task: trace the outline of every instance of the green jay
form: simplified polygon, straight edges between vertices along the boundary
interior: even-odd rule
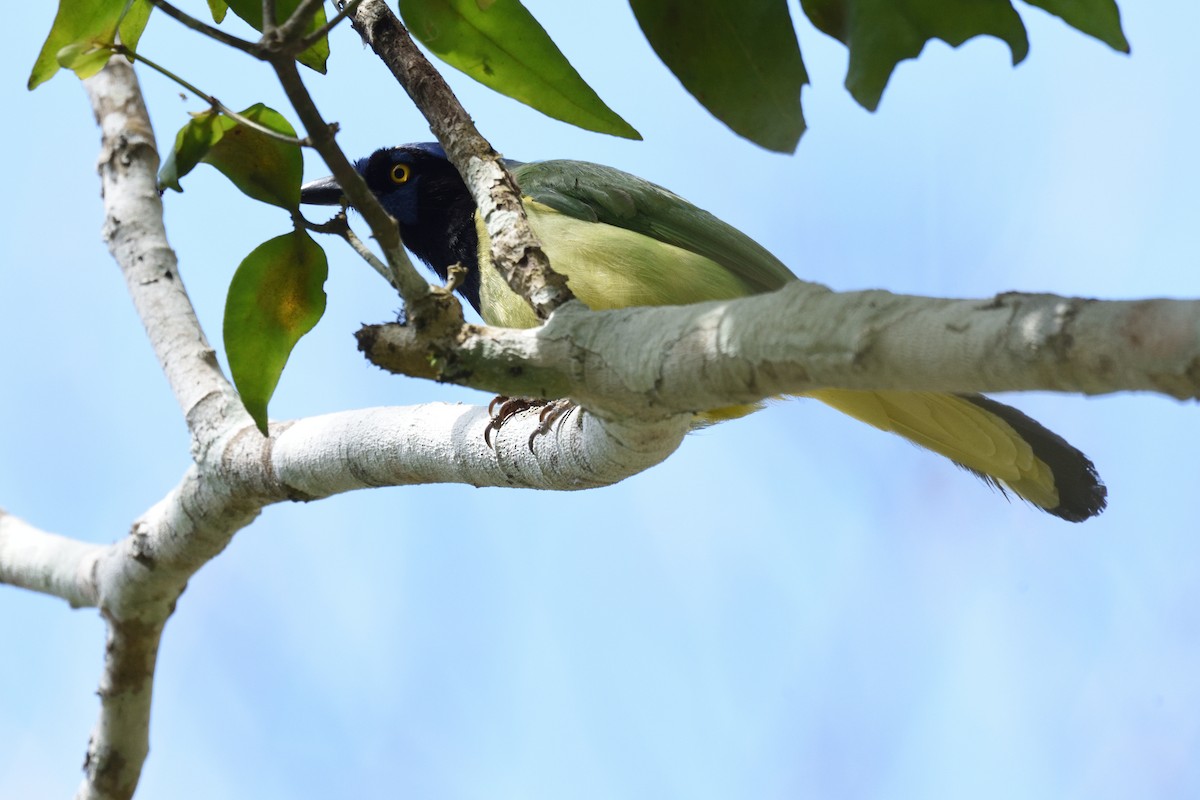
[[[556,271],[564,275],[577,298],[594,310],[651,305],[675,305],[736,298],[777,289],[797,278],[775,257],[743,233],[661,187],[614,168],[570,159],[539,162],[506,162],[520,188],[530,223]],[[978,394],[824,389],[805,394],[857,419],[940,454],[1003,491],[1008,490],[1042,510],[1069,521],[1081,521],[1099,513],[1106,505],[1106,491],[1088,457],[1020,411]],[[530,306],[510,289],[492,265],[488,235],[465,183],[438,144],[426,143],[381,149],[356,163],[357,170],[398,224],[404,245],[445,280],[450,266],[461,263],[468,271],[458,290],[489,325],[523,328],[539,324]],[[301,196],[304,203],[331,205],[343,203],[343,191],[332,177],[305,184]],[[721,418],[720,410],[706,419]]]

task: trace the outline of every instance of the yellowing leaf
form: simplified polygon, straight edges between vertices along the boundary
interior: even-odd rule
[[[63,66],[67,66],[83,79],[102,69],[110,53],[103,49],[115,43],[119,24],[121,40],[129,49],[135,49],[150,13],[151,6],[148,0],[61,0],[50,32],[36,60],[26,87],[31,90],[52,77]]]
[[[255,199],[288,209],[296,209],[299,204],[303,167],[302,155],[298,145],[279,140],[246,125],[234,124],[215,143],[201,159],[220,170],[242,191]],[[257,104],[241,112],[242,116],[281,134],[294,137],[296,132],[281,114],[261,104]]]
[[[295,344],[319,321],[325,310],[326,296],[323,287],[328,271],[325,253],[303,230],[298,229],[261,244],[241,262],[232,280],[227,297],[223,328],[224,343],[233,379],[244,405],[263,434],[267,434],[268,404]]]
[[[212,110],[195,115],[177,134],[174,147],[168,155],[159,174],[159,187],[183,191],[178,180],[202,161],[214,165],[242,191],[255,199],[288,209],[298,208],[302,172],[302,156],[297,145],[277,139]],[[294,137],[296,132],[281,114],[261,104],[257,104],[241,112],[241,116],[278,133]]]
[[[81,79],[89,78],[100,71],[112,55],[112,50],[103,45],[90,42],[75,42],[61,49],[56,55],[56,59],[61,67],[71,70]]]

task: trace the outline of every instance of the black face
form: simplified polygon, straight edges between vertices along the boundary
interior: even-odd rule
[[[450,265],[460,264],[468,270],[467,278],[459,291],[478,311],[479,301],[479,285],[477,264],[478,238],[474,224],[475,204],[459,174],[437,144],[414,144],[378,150],[369,157],[358,161],[355,166],[382,205],[397,221],[405,246],[426,263],[445,281]],[[341,190],[331,178],[307,184],[302,190],[302,202],[329,205],[342,202]]]
[[[409,145],[379,150],[367,158],[359,160],[355,166],[382,204],[400,223],[402,232],[407,228],[433,224],[457,206],[470,201],[469,193],[457,171],[448,161],[436,145]]]

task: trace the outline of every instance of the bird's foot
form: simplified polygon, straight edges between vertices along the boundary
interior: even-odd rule
[[[522,411],[545,404],[547,401],[541,399],[517,397],[497,396],[488,404],[488,412],[490,420],[484,431],[484,440],[489,448],[494,449],[492,434],[500,429],[506,421]]]
[[[525,410],[541,407],[539,415],[539,425],[529,437],[528,444],[531,451],[536,438],[547,433],[556,422],[560,422],[576,405],[568,399],[549,400],[532,398],[496,396],[489,404],[488,409],[490,420],[484,432],[484,439],[489,448],[494,449],[492,434],[500,429],[508,419]]]
[[[539,425],[530,436],[528,442],[529,449],[532,453],[534,440],[539,436],[548,433],[555,424],[561,424],[569,413],[577,407],[575,403],[565,398],[562,398],[546,402],[539,415]]]

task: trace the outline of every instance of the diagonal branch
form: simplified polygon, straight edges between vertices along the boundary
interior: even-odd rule
[[[539,318],[544,319],[557,308],[573,298],[564,277],[555,272],[529,226],[515,181],[501,162],[498,155],[480,133],[445,81],[416,46],[405,28],[382,0],[364,0],[352,15],[356,28],[385,63],[428,121],[431,129],[470,188],[491,239],[493,260],[497,268],[517,294],[529,301]]]
[[[351,0],[343,4],[339,3],[340,7],[337,13],[322,26],[303,38],[300,44],[301,50],[306,49],[330,33],[334,27],[350,16],[357,8],[361,0]]]
[[[151,4],[185,26],[209,37],[221,43],[251,55],[257,56],[259,48],[257,43],[250,42],[231,35],[200,20],[184,12],[165,0],[148,0]]]
[[[414,317],[421,317],[431,294],[430,285],[415,269],[405,254],[396,223],[382,206],[334,140],[334,133],[321,116],[296,67],[296,63],[288,54],[273,57],[271,63],[284,90],[306,129],[310,141],[329,167],[351,203],[362,215],[383,252],[388,263],[390,276]],[[457,315],[461,320],[461,309]]]
[[[304,35],[304,29],[308,27],[313,17],[323,4],[325,0],[302,0],[289,18],[275,28],[275,34],[281,41],[290,42],[296,53],[305,49],[302,42],[306,41]],[[264,30],[266,30],[266,20],[264,16]]]

